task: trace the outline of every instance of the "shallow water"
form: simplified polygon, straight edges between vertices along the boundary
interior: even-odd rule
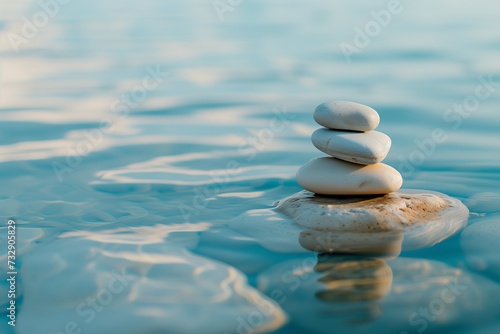
[[[13,50],[12,33],[22,36],[24,17],[31,21],[42,9],[35,0],[0,4],[0,31],[4,38],[1,48],[0,89],[0,214],[2,218],[1,269],[6,272],[7,222],[10,217],[17,223],[17,333],[56,333],[78,329],[85,333],[244,333],[261,332],[292,333],[369,332],[400,333],[442,332],[489,333],[500,327],[498,299],[500,288],[499,264],[489,255],[499,251],[497,242],[482,243],[475,232],[455,236],[431,248],[404,252],[396,259],[358,259],[320,256],[307,251],[275,252],[262,247],[258,242],[227,227],[231,221],[248,210],[271,208],[273,202],[301,190],[293,177],[298,167],[319,154],[308,138],[316,127],[311,115],[315,105],[330,99],[352,100],[373,106],[382,116],[379,130],[391,136],[393,144],[386,162],[402,171],[405,188],[440,191],[463,201],[472,213],[468,224],[494,224],[500,216],[500,148],[498,142],[500,71],[500,37],[495,28],[500,7],[492,0],[463,4],[402,1],[402,10],[348,62],[339,48],[342,42],[354,44],[355,30],[373,20],[371,11],[387,8],[387,2],[317,1],[242,1],[220,19],[211,1],[146,0],[140,3],[73,1],[61,6],[45,24]],[[1,333],[13,331],[6,319],[7,284],[0,285],[2,312]],[[453,301],[444,302],[442,294],[448,284],[462,284]],[[477,91],[487,95],[475,104]],[[430,309],[431,314],[421,316],[421,307]]]

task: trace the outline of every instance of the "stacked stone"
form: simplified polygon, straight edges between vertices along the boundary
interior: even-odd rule
[[[312,160],[300,168],[297,174],[297,181],[305,189],[321,195],[366,195],[385,194],[399,190],[403,182],[401,174],[391,166],[381,163],[387,155],[391,146],[391,139],[385,134],[374,130],[378,127],[380,120],[378,113],[373,109],[365,105],[346,101],[335,101],[321,104],[315,109],[314,116],[315,122],[324,127],[315,131],[312,136],[312,142],[317,149],[329,155],[328,157],[319,157]]]

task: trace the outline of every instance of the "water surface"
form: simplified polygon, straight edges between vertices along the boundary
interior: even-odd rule
[[[499,6],[492,0],[458,4],[454,1],[401,1],[402,9],[348,62],[339,45],[355,43],[356,31],[375,19],[371,12],[386,9],[386,1],[244,1],[219,17],[211,1],[70,1],[62,6],[30,37],[23,36],[23,25],[43,10],[37,1],[3,2],[0,6],[1,57],[0,70],[0,213],[2,219],[1,270],[6,273],[6,221],[12,217],[17,223],[18,306],[17,333],[58,333],[74,326],[84,333],[250,333],[257,332],[298,333],[439,332],[490,333],[499,328],[498,300],[500,279],[486,256],[470,262],[460,234],[434,247],[402,253],[397,259],[358,259],[320,256],[307,251],[273,252],[227,226],[234,218],[249,210],[270,208],[273,202],[301,190],[293,177],[298,167],[319,154],[308,139],[316,127],[311,114],[317,104],[330,99],[352,100],[372,106],[381,114],[380,130],[392,137],[393,147],[386,161],[404,174],[404,188],[436,190],[460,199],[471,209],[470,225],[500,218],[500,148],[498,142],[500,71],[500,37],[496,30]],[[441,295],[448,284],[466,285],[452,301],[443,303]],[[7,284],[1,285],[2,333],[13,330],[6,323]],[[16,53],[11,34],[24,37]],[[498,245],[490,244],[480,252],[498,252]],[[474,105],[477,89],[487,96]],[[431,141],[434,131],[440,132],[440,142]],[[421,308],[430,308],[431,315],[419,314]]]

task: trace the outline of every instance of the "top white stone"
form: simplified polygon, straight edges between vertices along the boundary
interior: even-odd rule
[[[327,128],[340,130],[363,131],[367,131],[376,129],[380,122],[380,118],[377,112],[372,108],[358,103],[346,101],[334,101],[322,103],[316,108],[314,114],[314,118],[317,123]]]

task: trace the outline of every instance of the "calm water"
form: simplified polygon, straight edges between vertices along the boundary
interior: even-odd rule
[[[403,1],[398,14],[361,44],[355,42],[358,28],[364,30],[374,19],[372,12],[387,8],[387,2],[252,0],[226,7],[221,20],[211,0],[183,1],[146,0],[141,2],[73,0],[50,9],[50,20],[36,1],[1,2],[0,7],[1,56],[0,71],[0,162],[1,270],[7,272],[7,219],[17,221],[16,333],[24,333],[324,333],[431,333],[438,332],[491,333],[500,328],[500,264],[493,254],[500,252],[500,166],[499,128],[500,116],[500,37],[497,30],[500,5],[494,0],[459,3],[455,1]],[[398,259],[356,259],[315,254],[299,249],[277,252],[264,247],[259,239],[239,234],[227,225],[247,210],[270,208],[273,202],[301,190],[293,177],[298,167],[319,154],[308,138],[316,127],[311,114],[317,104],[334,98],[366,103],[379,111],[382,120],[379,130],[391,136],[394,145],[386,161],[404,174],[404,187],[439,191],[463,200],[472,213],[468,224],[477,228],[430,248],[401,253]],[[0,284],[1,333],[13,332],[8,323],[8,283]],[[348,62],[340,49],[347,43],[358,49]],[[432,134],[437,131],[441,140],[432,142]]]

